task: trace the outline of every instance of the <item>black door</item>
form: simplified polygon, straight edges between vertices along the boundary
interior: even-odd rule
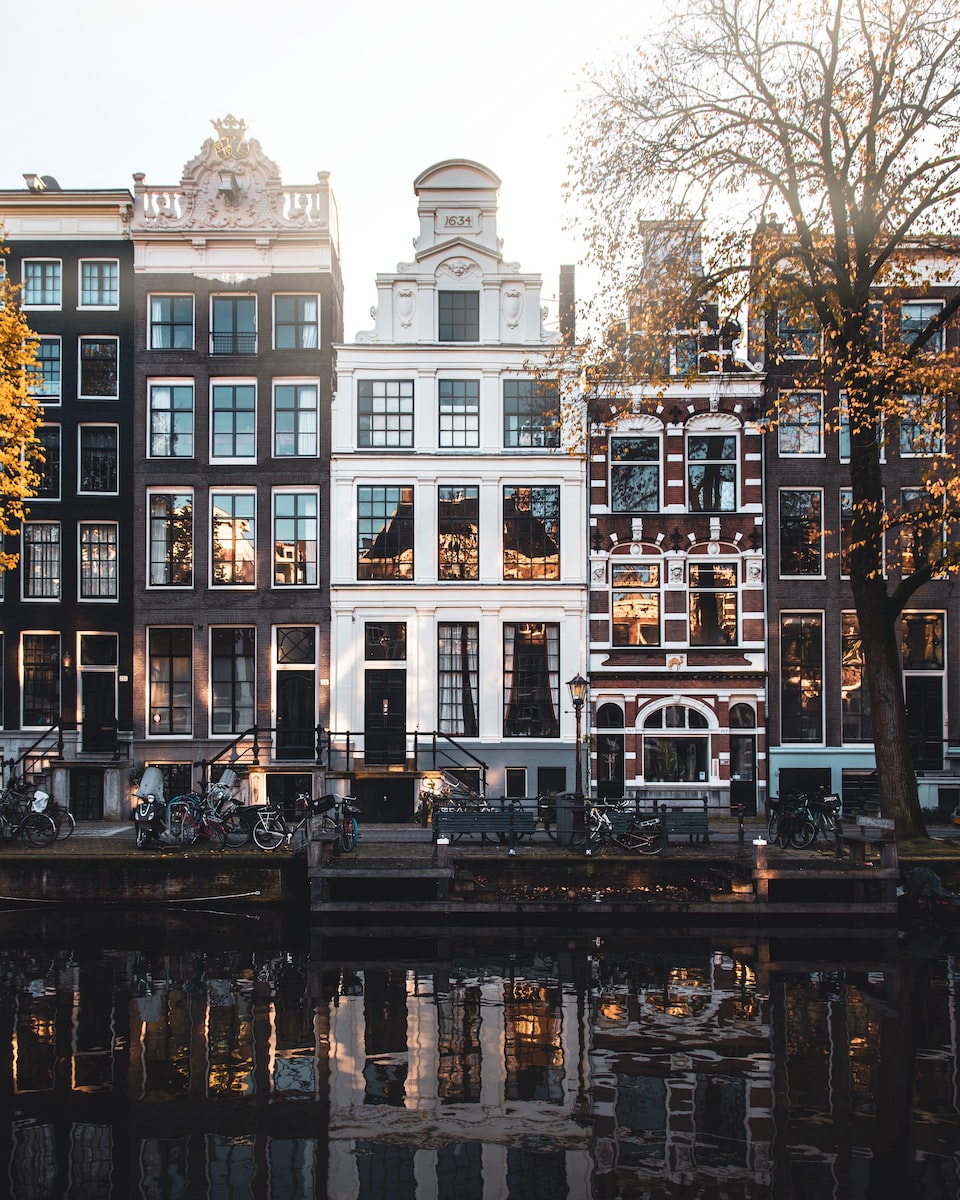
[[[730,804],[733,809],[743,804],[745,816],[755,816],[757,812],[756,745],[756,735],[741,734],[737,735],[730,734]]]
[[[381,671],[369,669],[365,674],[365,694],[364,757],[366,766],[405,763],[406,685],[406,670]]]
[[[116,748],[117,723],[116,716],[116,690],[114,673],[109,671],[82,671],[81,676],[82,727],[82,751],[97,753],[113,753]]]
[[[277,675],[277,757],[291,759],[315,758],[315,693],[313,672],[279,671]]]
[[[943,688],[941,675],[906,675],[905,680],[905,693],[907,724],[914,770],[941,770],[943,766]]]

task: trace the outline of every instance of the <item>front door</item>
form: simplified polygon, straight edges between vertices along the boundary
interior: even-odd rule
[[[82,751],[90,753],[114,753],[117,745],[116,695],[115,676],[112,671],[98,671],[82,670],[81,675],[82,730]]]
[[[914,770],[943,770],[944,731],[943,726],[943,686],[941,674],[925,675],[906,675],[905,680],[905,696],[907,725]]]
[[[730,806],[735,809],[742,804],[745,816],[755,816],[757,812],[756,743],[756,735],[732,734],[730,738]]]
[[[365,674],[364,760],[366,766],[404,763],[406,759],[405,735],[406,717],[406,670],[368,670]]]
[[[295,759],[313,758],[316,754],[315,701],[314,672],[278,671],[277,676],[277,724],[276,739],[278,758]]]

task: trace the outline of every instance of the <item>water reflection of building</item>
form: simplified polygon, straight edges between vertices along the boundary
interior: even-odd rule
[[[345,1200],[401,1195],[423,1200],[554,1200],[647,1194],[671,1198],[713,1192],[760,1200],[783,1186],[821,1197],[862,1195],[893,1152],[926,1186],[927,1200],[956,1195],[960,1174],[956,1137],[960,1116],[956,1049],[959,1039],[956,963],[945,960],[854,962],[832,970],[771,959],[768,945],[731,953],[676,942],[650,948],[510,955],[345,967],[325,955],[245,954],[156,957],[151,963],[121,954],[84,959],[0,955],[0,1109],[14,1118],[0,1133],[0,1167],[14,1200],[66,1195],[120,1200],[241,1195],[256,1200],[327,1194]],[[886,1135],[893,1120],[901,1120],[903,1137]]]

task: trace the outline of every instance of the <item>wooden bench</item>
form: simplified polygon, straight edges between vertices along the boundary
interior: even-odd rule
[[[536,814],[519,808],[451,810],[439,808],[434,811],[434,832],[437,837],[450,837],[457,839],[465,835],[479,835],[503,841],[509,840],[512,834],[518,837],[531,835],[536,828],[538,819]]]
[[[702,839],[705,843],[709,843],[709,822],[707,808],[695,809],[686,809],[668,808],[664,806],[658,810],[664,825],[665,840],[669,842],[670,838],[688,836],[689,845]]]
[[[865,865],[867,845],[879,850],[881,867],[893,869],[898,866],[898,856],[895,829],[895,822],[891,819],[859,815],[856,830],[843,829],[841,836],[844,846],[849,848],[852,862],[859,867]]]

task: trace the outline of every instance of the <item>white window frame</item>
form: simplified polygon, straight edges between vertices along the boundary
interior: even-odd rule
[[[814,388],[799,388],[797,389],[781,389],[777,401],[777,450],[779,458],[824,458],[824,394],[822,390]],[[816,426],[817,448],[809,450],[784,448],[783,430],[797,431],[798,445],[802,439],[801,430],[810,430],[810,423],[802,420],[802,399],[806,397],[816,397],[818,406],[818,420]],[[798,418],[785,425],[782,418],[792,401]],[[799,407],[794,403],[801,400]]]
[[[930,459],[943,456],[946,452],[946,397],[917,393],[907,393],[902,396],[903,404],[899,425],[898,445],[900,459]],[[904,425],[908,422],[916,428],[916,424],[908,414],[908,403],[911,399],[931,404],[937,403],[939,407],[939,431],[934,433],[932,429],[928,431],[921,431],[917,438],[918,442],[929,436],[931,449],[917,450],[905,448],[904,437]]]
[[[78,335],[77,348],[77,390],[78,399],[101,400],[115,400],[119,399],[120,379],[120,339],[117,335],[107,334],[102,335],[92,334]],[[82,349],[85,342],[115,343],[116,349],[115,361],[116,367],[116,390],[112,393],[86,393],[81,390],[83,381],[83,356]]]
[[[153,460],[167,462],[188,461],[196,458],[196,389],[195,380],[191,377],[151,377],[147,379],[146,434],[146,457]],[[154,389],[165,389],[172,390],[176,388],[189,388],[191,393],[190,422],[190,454],[158,454],[154,452],[154,438],[153,419],[155,411],[154,404]],[[163,411],[171,413],[171,423],[175,409],[171,407]],[[166,436],[173,442],[173,428]]]
[[[935,317],[935,313],[943,309],[944,303],[942,299],[930,298],[901,300],[898,331],[901,342],[906,346],[912,345],[916,337]],[[922,326],[909,342],[904,337],[904,319],[906,312],[911,309],[926,309],[930,311],[921,317]],[[941,353],[944,348],[944,335],[945,331],[942,327],[922,348],[920,353],[924,355],[931,355]]]
[[[296,378],[281,378],[272,379],[272,407],[271,411],[272,427],[272,457],[279,460],[299,459],[316,459],[320,452],[320,393],[319,380],[312,377]],[[313,410],[314,423],[312,436],[316,447],[312,453],[300,453],[298,448],[293,454],[278,454],[278,439],[280,435],[277,425],[277,393],[280,388],[297,388],[298,405],[294,411],[298,420],[301,412],[310,411],[299,407],[299,389],[313,388],[316,403]],[[285,432],[283,436],[292,436],[296,446],[302,435],[298,429],[291,435]]]
[[[119,523],[114,521],[85,520],[78,522],[77,530],[77,598],[79,603],[115,603],[119,601]],[[112,579],[113,588],[111,592],[95,595],[84,595],[84,579],[83,554],[84,548],[83,531],[90,528],[105,529],[112,529],[114,534],[113,547],[114,553]],[[103,578],[98,575],[98,579],[102,584]],[[109,572],[106,581],[110,582]]]
[[[274,488],[271,497],[271,536],[270,541],[271,585],[273,589],[285,592],[292,590],[314,590],[320,586],[320,495],[318,488],[288,486]],[[313,568],[316,579],[312,582],[279,582],[276,577],[277,571],[276,551],[278,542],[277,531],[277,499],[282,496],[312,496],[316,505],[314,517],[314,551]],[[284,517],[279,519],[290,520]]]
[[[77,274],[78,279],[77,308],[85,310],[115,310],[120,308],[120,263],[118,258],[82,258],[78,261]],[[94,264],[99,266],[112,265],[116,267],[116,277],[115,298],[112,302],[104,303],[85,303],[83,297],[84,293],[83,276],[84,266]]]
[[[62,541],[62,529],[60,521],[40,520],[27,520],[22,523],[21,534],[21,556],[20,560],[21,600],[31,603],[59,603],[62,598],[63,584]],[[55,585],[55,591],[48,594],[32,595],[28,586],[32,576],[28,569],[28,530],[41,526],[50,529],[56,529],[56,539],[46,544],[56,547],[55,562],[55,575],[49,575],[45,570],[41,575],[41,580],[48,580]],[[52,555],[49,562],[44,559],[44,567],[54,564]]]
[[[190,292],[156,292],[148,294],[147,300],[146,350],[160,353],[181,352],[195,349],[196,343],[196,296]],[[152,313],[153,300],[167,299],[172,300],[185,298],[191,301],[190,344],[184,347],[170,346],[154,346],[153,341],[153,331],[155,326],[165,326],[167,322],[155,322]],[[174,329],[174,323],[170,322],[170,327]]]
[[[241,487],[219,487],[210,489],[207,519],[208,555],[208,586],[218,592],[230,590],[255,591],[257,586],[257,573],[258,535],[256,526],[257,518],[257,488]],[[226,497],[251,497],[253,501],[253,518],[254,524],[252,544],[253,548],[251,559],[253,566],[253,579],[248,582],[225,582],[216,580],[215,575],[214,550],[214,509],[219,498]],[[235,554],[232,561],[235,570],[237,559]],[[237,521],[235,513],[231,520]]]
[[[77,429],[77,494],[87,496],[115,496],[120,494],[121,455],[120,444],[120,429],[119,424],[112,422],[89,422],[85,421],[78,424]],[[83,489],[82,484],[82,431],[95,428],[102,428],[113,429],[116,434],[116,486],[114,490],[110,491]]]
[[[781,487],[778,491],[777,517],[778,525],[777,556],[777,577],[781,579],[804,580],[821,579],[825,578],[825,525],[826,521],[825,504],[825,488],[818,486],[804,486],[799,485]],[[818,556],[818,571],[805,573],[783,573],[783,558],[782,535],[783,528],[782,497],[788,493],[807,493],[819,495],[819,529],[817,540],[819,549]]]
[[[62,339],[61,335],[41,334],[36,337],[38,353],[40,344],[56,344],[58,349],[57,360],[59,367],[59,381],[55,392],[46,390],[46,381],[38,387],[30,387],[30,394],[36,398],[44,405],[48,407],[60,406],[62,402],[63,384],[63,354]],[[32,369],[38,371],[40,364],[40,359],[38,358]]]
[[[234,463],[243,464],[255,464],[257,460],[258,426],[258,389],[256,377],[216,377],[211,378],[209,385],[209,459],[211,463],[222,464]],[[217,432],[215,426],[216,421],[215,400],[217,390],[221,388],[242,388],[252,388],[253,396],[253,428],[252,435],[245,434],[239,435],[243,437],[252,436],[253,448],[249,455],[220,455],[215,453],[215,448]],[[239,410],[234,406],[231,410],[234,415],[234,430],[232,436],[235,449],[238,436],[236,429],[236,415]]]
[[[53,311],[62,309],[63,287],[63,263],[61,258],[32,256],[21,261],[21,279],[20,308],[27,310],[46,310]],[[59,269],[59,278],[58,299],[52,303],[35,303],[27,299],[28,292],[26,276],[28,263],[56,263]]]
[[[271,313],[272,323],[272,348],[284,352],[289,351],[318,350],[320,346],[321,306],[319,293],[307,292],[275,292],[272,297]],[[297,345],[293,346],[279,346],[277,339],[278,322],[277,317],[277,299],[313,299],[316,304],[316,319],[314,327],[316,332],[316,339],[312,346]],[[308,326],[309,322],[299,322],[296,326],[298,331]],[[284,321],[284,327],[293,327],[291,323]]]
[[[195,490],[191,487],[159,486],[147,489],[145,518],[146,522],[145,553],[145,583],[147,590],[159,592],[174,591],[193,591],[196,581],[197,564],[196,557],[197,529],[197,511]],[[190,565],[191,582],[187,583],[153,583],[152,532],[152,519],[151,510],[153,496],[179,496],[188,498],[191,510]],[[162,561],[166,562],[165,555]]]
[[[31,504],[40,504],[61,501],[63,492],[63,427],[60,422],[48,422],[44,421],[38,431],[38,436],[43,429],[58,430],[57,444],[58,464],[58,486],[56,495],[43,496],[39,494],[31,498]],[[48,459],[40,469],[41,476],[48,463]]]

